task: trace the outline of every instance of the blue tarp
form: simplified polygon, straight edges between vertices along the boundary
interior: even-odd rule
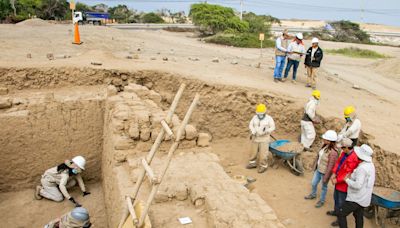
[[[110,18],[109,13],[95,12],[87,12],[85,13],[88,19],[89,18],[97,18],[108,19]]]

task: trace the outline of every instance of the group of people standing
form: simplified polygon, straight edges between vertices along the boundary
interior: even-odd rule
[[[354,215],[357,228],[363,228],[363,210],[370,205],[375,179],[375,169],[372,159],[373,151],[371,147],[365,144],[358,146],[358,140],[361,130],[361,122],[357,117],[355,107],[349,106],[344,109],[344,118],[346,122],[342,129],[339,133],[333,130],[328,130],[322,135],[323,145],[318,151],[313,167],[314,172],[311,184],[311,193],[304,198],[307,200],[312,200],[317,198],[317,188],[319,183],[321,183],[321,194],[315,206],[319,208],[323,206],[325,202],[329,181],[335,186],[333,197],[335,205],[333,210],[327,212],[327,215],[336,216],[337,220],[331,223],[332,226],[338,226],[341,228],[347,228],[347,222],[346,218],[351,212]],[[275,123],[271,116],[267,115],[265,104],[259,104],[256,108],[256,113],[251,120],[249,126],[252,143],[250,160],[246,168],[250,169],[257,168],[259,173],[267,171],[268,163],[269,144],[271,134],[275,129]],[[304,151],[310,151],[315,139],[316,135],[314,124],[319,124],[320,121],[316,114],[317,109],[321,95],[320,90],[313,90],[310,98],[304,108],[304,114],[301,120],[301,142],[304,147]]]
[[[292,83],[296,84],[297,80],[297,71],[304,54],[305,58],[304,63],[307,70],[307,80],[306,87],[311,87],[316,90],[317,69],[320,67],[321,62],[323,58],[323,51],[319,46],[319,42],[318,38],[313,37],[312,41],[312,45],[306,52],[303,40],[303,33],[298,33],[293,37],[289,35],[288,30],[284,29],[283,34],[276,39],[275,54],[274,82],[285,82],[287,79],[290,71],[293,66]],[[284,75],[282,78],[283,70],[285,67]],[[285,65],[286,59],[287,59],[286,69]]]

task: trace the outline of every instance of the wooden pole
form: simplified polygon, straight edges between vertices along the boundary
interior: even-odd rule
[[[166,172],[169,166],[172,159],[174,153],[178,147],[181,139],[181,137],[190,118],[199,100],[200,95],[196,94],[178,130],[175,141],[168,151],[167,160],[162,170],[159,178],[159,182],[161,183]],[[153,185],[153,187],[149,197],[139,220],[139,225],[137,226],[141,227],[143,224],[147,214],[150,206],[158,190],[159,186],[159,184],[155,185]]]

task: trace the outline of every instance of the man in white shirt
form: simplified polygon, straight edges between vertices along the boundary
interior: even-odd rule
[[[296,79],[297,71],[300,61],[302,57],[305,53],[305,49],[302,41],[303,37],[302,33],[298,33],[295,38],[295,40],[290,43],[287,49],[288,53],[288,61],[286,67],[283,81],[285,81],[288,76],[290,70],[293,65],[293,71],[292,82],[296,84]]]
[[[277,38],[275,44],[275,60],[274,77],[274,81],[277,82],[282,81],[282,72],[285,64],[286,58],[287,53],[288,41],[290,37],[287,29],[285,29],[282,34],[282,35]]]
[[[301,121],[301,143],[304,147],[304,149],[309,151],[311,146],[313,143],[315,139],[316,134],[314,126],[314,123],[318,123],[319,121],[317,118],[316,114],[316,110],[317,106],[319,103],[320,95],[321,95],[319,90],[315,90],[312,92],[312,96],[309,100],[304,109],[304,113],[303,117]]]
[[[357,145],[358,140],[361,130],[361,122],[357,117],[355,108],[352,106],[347,106],[344,110],[344,117],[346,121],[346,123],[342,130],[340,132],[338,136],[338,141],[342,141],[340,140],[344,138],[350,138],[353,142],[353,147]]]
[[[348,185],[348,190],[347,194],[346,201],[340,208],[338,214],[339,228],[347,228],[347,221],[346,217],[351,213],[354,215],[356,223],[356,228],[363,228],[363,212],[364,208],[370,206],[373,191],[373,187],[375,182],[375,168],[372,162],[372,156],[373,152],[372,148],[365,144],[360,147],[354,147],[354,150],[358,158],[358,159],[362,161],[358,166],[353,172],[353,173],[345,178],[345,181]]]
[[[268,167],[268,155],[269,149],[270,135],[275,129],[275,125],[274,121],[271,116],[266,114],[266,106],[263,104],[259,104],[256,109],[256,115],[254,115],[250,122],[249,127],[251,134],[250,138],[252,141],[252,146],[250,159],[249,163],[246,168],[248,169],[257,168],[258,165],[258,173],[262,173],[266,171]]]

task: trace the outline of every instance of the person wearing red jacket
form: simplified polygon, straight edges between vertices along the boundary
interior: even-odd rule
[[[331,178],[332,183],[335,185],[334,196],[334,203],[335,203],[333,211],[328,211],[327,214],[333,216],[337,216],[339,209],[345,201],[347,196],[347,190],[348,186],[344,179],[355,170],[354,169],[359,165],[360,161],[354,151],[352,144],[352,139],[345,138],[341,140],[340,144],[342,152],[333,169],[332,170],[333,174]],[[334,226],[338,226],[338,221],[336,220],[330,225]]]

